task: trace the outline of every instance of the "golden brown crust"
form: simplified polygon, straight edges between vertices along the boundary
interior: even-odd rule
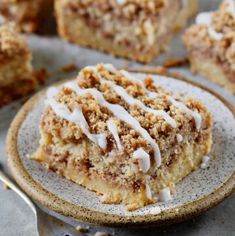
[[[209,138],[206,143],[196,146],[184,145],[176,160],[175,159],[169,167],[158,170],[158,176],[152,175],[149,183],[152,193],[155,197],[149,200],[146,196],[146,192],[145,179],[134,179],[128,176],[126,182],[118,180],[117,176],[109,177],[108,173],[96,172],[95,168],[82,168],[78,166],[79,160],[77,160],[76,164],[72,164],[72,158],[62,160],[58,160],[59,157],[52,156],[40,148],[35,155],[34,158],[42,163],[47,168],[54,171],[58,174],[61,175],[70,180],[85,187],[90,190],[94,191],[98,196],[103,195],[100,198],[101,202],[107,204],[115,204],[124,203],[129,211],[132,211],[149,204],[157,203],[157,196],[160,189],[169,186],[171,190],[172,194],[174,194],[174,184],[182,180],[182,179],[200,166],[203,155],[209,150],[205,150],[205,147],[210,149],[211,143]],[[103,161],[101,154],[96,154],[99,158]],[[92,159],[93,155],[86,157]],[[88,149],[91,147],[88,143]],[[116,167],[116,172],[118,171],[118,167]],[[85,148],[78,147],[82,150]],[[180,167],[182,171],[178,171]],[[67,166],[66,162],[70,163]],[[112,166],[107,167],[112,169]]]

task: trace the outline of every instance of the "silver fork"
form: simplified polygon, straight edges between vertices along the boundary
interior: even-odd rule
[[[75,228],[52,216],[48,214],[43,211],[33,203],[33,201],[8,177],[6,175],[2,170],[1,164],[0,166],[0,181],[1,181],[12,190],[16,193],[24,200],[34,213],[36,222],[37,230],[37,234],[40,236],[50,236],[54,235],[67,236],[78,235],[78,233],[75,229]]]

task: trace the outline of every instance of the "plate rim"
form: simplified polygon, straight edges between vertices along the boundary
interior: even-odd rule
[[[165,210],[158,214],[149,214],[133,216],[121,216],[92,210],[69,202],[50,192],[44,188],[32,178],[23,165],[18,152],[17,143],[19,129],[30,111],[34,108],[36,102],[46,91],[49,87],[58,85],[74,78],[70,78],[52,84],[44,88],[31,97],[21,108],[16,115],[13,120],[8,131],[6,141],[6,146],[8,157],[8,163],[12,174],[17,183],[30,197],[50,209],[58,213],[68,217],[72,217],[78,220],[87,222],[93,224],[116,227],[121,226],[137,227],[142,226],[160,226],[175,223],[189,219],[196,216],[217,205],[232,193],[235,189],[235,173],[231,174],[223,184],[213,192],[198,199],[181,206]],[[235,107],[223,97],[213,90],[195,81],[189,80],[177,72],[165,72],[164,76],[183,81],[192,85],[200,88],[213,95],[223,103],[232,113],[235,118]],[[160,74],[155,69],[145,68],[146,69],[134,70],[129,70],[130,72],[137,73],[142,73],[156,75]]]

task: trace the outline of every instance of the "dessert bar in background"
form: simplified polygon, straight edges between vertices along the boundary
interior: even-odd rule
[[[171,92],[166,91],[161,87],[149,75],[143,80],[124,70],[118,70],[109,64],[99,64],[101,65],[87,67],[82,70],[76,79],[63,84],[60,88],[52,87],[47,91],[46,107],[41,119],[40,128],[41,138],[39,147],[33,158],[40,161],[50,169],[100,195],[102,203],[124,203],[130,211],[158,201],[166,201],[171,199],[174,192],[174,185],[200,166],[205,155],[210,152],[212,141],[212,121],[211,114],[200,101],[179,96],[178,98],[172,96]]]
[[[19,97],[25,95],[34,90],[38,83],[31,64],[31,53],[24,39],[15,30],[13,26],[5,25],[0,27],[0,107]]]
[[[65,39],[77,44],[94,48],[110,53],[116,56],[124,57],[146,63],[150,61],[168,48],[170,42],[175,32],[185,26],[187,19],[197,11],[197,0],[146,0],[142,1],[138,0],[99,0],[95,1],[71,0],[55,0],[55,8],[59,34]]]
[[[188,57],[190,61],[192,71],[198,73],[223,86],[224,86],[235,94],[235,0],[224,0],[215,12],[204,12],[199,14],[196,18],[195,24],[189,28],[183,36],[183,40],[188,52]]]
[[[14,22],[17,30],[19,31],[26,32],[34,32],[39,30],[41,26],[41,24],[50,13],[52,15],[53,4],[53,0],[1,0],[0,3],[0,23],[3,23]]]
[[[181,0],[181,10],[177,16],[176,18],[175,25],[175,31],[180,30],[184,27],[185,27],[188,22],[189,19],[193,17],[194,17],[197,12],[199,7],[199,3],[198,0]]]

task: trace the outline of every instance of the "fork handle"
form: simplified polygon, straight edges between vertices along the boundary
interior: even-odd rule
[[[11,189],[20,196],[31,209],[36,216],[36,208],[33,202],[32,201],[20,188],[11,180],[10,179],[2,170],[1,165],[0,168],[0,181],[1,181],[5,184],[11,188],[9,189]]]

